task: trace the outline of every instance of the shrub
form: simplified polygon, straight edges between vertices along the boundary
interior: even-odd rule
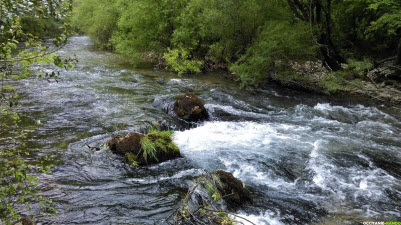
[[[364,61],[352,60],[348,60],[348,68],[350,72],[351,74],[352,72],[353,77],[358,78],[365,78],[367,72],[373,68],[373,64],[367,59],[362,60]]]
[[[257,86],[264,80],[270,76],[269,73],[275,73],[277,68],[284,67],[288,68],[288,63],[292,60],[309,60],[316,56],[316,46],[311,40],[308,25],[303,23],[291,24],[287,22],[277,21],[271,21],[263,27],[254,43],[248,48],[246,53],[235,63],[230,67],[231,71],[235,72],[243,86],[248,85]]]
[[[196,60],[189,58],[191,57],[188,51],[182,48],[180,49],[168,49],[168,52],[163,55],[163,57],[166,61],[166,63],[173,71],[178,73],[179,75],[191,73],[198,73],[200,72],[200,68],[203,64],[204,63],[200,60]]]
[[[118,6],[121,10],[121,15],[117,24],[118,30],[113,36],[112,42],[115,46],[117,52],[132,59],[134,63],[142,53],[148,53],[150,52],[160,56],[164,54],[171,45],[171,37],[175,28],[175,19],[188,1],[186,0],[169,0],[151,1],[129,0],[122,0],[118,2]]]
[[[63,33],[63,26],[62,21],[57,21],[53,18],[44,18],[30,17],[26,16],[28,17],[22,17],[21,20],[21,26],[22,30],[24,33],[28,33],[41,38],[47,38],[54,37],[59,34]]]

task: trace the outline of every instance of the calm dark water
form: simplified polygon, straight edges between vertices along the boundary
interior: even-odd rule
[[[55,166],[51,175],[41,175],[40,188],[42,194],[52,199],[59,215],[50,218],[40,216],[37,220],[45,224],[161,224],[161,220],[169,215],[192,179],[207,170],[223,169],[231,172],[248,186],[255,195],[256,203],[237,212],[257,224],[353,224],[364,221],[401,221],[401,116],[398,110],[372,106],[367,103],[319,97],[312,95],[275,88],[250,92],[238,89],[238,85],[217,74],[183,77],[150,69],[133,69],[114,54],[96,51],[88,37],[73,37],[69,45],[58,53],[66,56],[77,55],[80,61],[74,69],[62,73],[62,79],[57,82],[50,82],[42,80],[26,80],[21,83],[23,98],[20,104],[24,123],[23,129],[28,133],[27,145],[33,161],[46,155],[52,155]],[[85,145],[99,146],[105,143],[113,133],[138,131],[161,121],[177,131],[174,136],[174,142],[179,146],[184,157],[145,168],[132,168],[106,149],[95,151],[88,149]],[[211,115],[211,120],[186,130],[164,112],[176,96],[189,91],[194,92],[203,99]]]

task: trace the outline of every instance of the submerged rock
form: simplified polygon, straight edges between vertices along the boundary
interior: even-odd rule
[[[191,93],[187,93],[184,95],[179,97],[176,101],[174,105],[174,111],[177,116],[187,121],[193,122],[202,121],[208,118],[208,113],[205,108],[203,102],[195,95]]]
[[[171,136],[173,131],[163,131],[151,130],[145,135],[137,133],[130,133],[124,136],[118,136],[113,138],[106,143],[113,152],[113,153],[118,154],[123,156],[131,163],[135,166],[140,165],[148,165],[158,163],[172,159],[180,157],[180,153],[178,148],[172,141]]]

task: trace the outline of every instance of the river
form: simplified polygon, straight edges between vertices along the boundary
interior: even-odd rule
[[[20,112],[23,116],[23,128],[27,133],[26,148],[32,153],[27,160],[35,160],[49,154],[55,167],[49,175],[41,174],[39,186],[41,194],[53,200],[53,206],[58,210],[58,217],[37,217],[42,224],[161,224],[161,220],[169,215],[182,196],[190,181],[205,171],[222,169],[232,173],[246,184],[255,197],[255,203],[236,212],[257,224],[353,224],[365,221],[401,221],[401,113],[395,109],[354,100],[323,97],[275,87],[251,91],[239,90],[238,84],[217,74],[178,77],[172,73],[160,72],[145,67],[135,69],[115,54],[95,50],[89,37],[72,37],[69,44],[58,53],[65,56],[77,55],[79,62],[75,68],[66,72],[61,70],[61,79],[54,81],[28,79],[19,84],[23,97],[20,103]],[[147,167],[133,168],[107,149],[96,151],[89,149],[86,145],[101,146],[114,134],[140,130],[161,121],[175,131],[174,141],[181,150],[182,158]],[[209,120],[189,129],[184,129],[178,125],[176,120],[165,113],[166,106],[184,92],[194,92],[202,99],[211,116]]]

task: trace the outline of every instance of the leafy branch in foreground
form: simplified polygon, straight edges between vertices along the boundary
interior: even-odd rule
[[[50,172],[51,165],[45,165],[42,160],[33,164],[25,162],[24,158],[29,156],[29,152],[24,150],[26,134],[19,126],[21,121],[17,110],[19,97],[18,91],[19,87],[16,81],[34,76],[40,78],[57,79],[59,72],[46,72],[40,66],[35,70],[33,66],[52,64],[60,68],[67,69],[72,68],[77,59],[73,58],[64,59],[55,52],[66,45],[69,34],[69,27],[64,25],[64,32],[56,37],[53,42],[54,50],[44,47],[38,37],[22,30],[21,18],[25,17],[40,18],[47,18],[52,17],[61,20],[67,16],[69,1],[62,0],[42,1],[18,0],[0,0],[0,54],[0,139],[2,143],[0,147],[0,223],[9,224],[21,217],[19,211],[32,210],[32,204],[39,204],[44,211],[43,215],[57,215],[56,210],[50,206],[52,202],[39,195],[37,187],[38,178],[33,174]]]

